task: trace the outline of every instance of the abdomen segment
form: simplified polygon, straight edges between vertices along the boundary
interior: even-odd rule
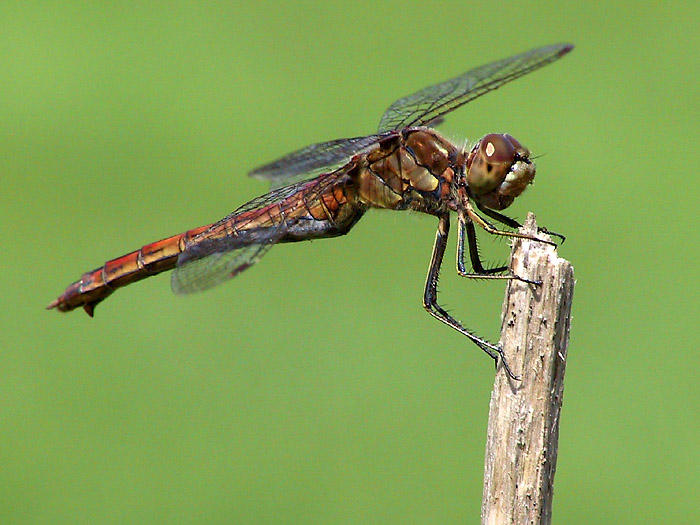
[[[174,268],[178,257],[192,238],[208,229],[212,225],[206,225],[144,246],[138,250],[106,262],[102,267],[86,273],[76,282],[70,285],[58,298],[48,305],[47,309],[55,308],[60,311],[66,312],[82,306],[87,313],[92,317],[96,305],[107,297],[116,289],[151,276]]]

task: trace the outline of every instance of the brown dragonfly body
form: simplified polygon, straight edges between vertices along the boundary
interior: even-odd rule
[[[47,307],[66,312],[82,306],[91,317],[95,306],[118,288],[173,268],[172,285],[176,293],[199,291],[218,284],[250,267],[274,244],[343,235],[348,232],[369,208],[418,211],[438,217],[439,224],[424,296],[424,305],[431,314],[470,338],[494,359],[502,358],[502,351],[465,328],[437,304],[437,278],[446,246],[450,212],[457,212],[459,226],[458,249],[458,272],[463,276],[483,278],[520,278],[503,273],[506,267],[485,270],[477,254],[474,223],[492,234],[521,237],[518,233],[498,229],[480,215],[476,210],[512,228],[520,226],[516,221],[500,214],[533,180],[536,171],[527,149],[508,134],[488,134],[469,150],[457,147],[428,126],[448,112],[482,94],[559,58],[571,50],[569,45],[541,48],[470,71],[461,76],[399,100],[386,111],[376,135],[331,141],[307,147],[256,170],[251,175],[269,180],[276,189],[244,205],[222,220],[144,246],[138,250],[107,262],[101,267],[85,274]],[[468,244],[473,273],[467,273],[464,264],[465,240]]]

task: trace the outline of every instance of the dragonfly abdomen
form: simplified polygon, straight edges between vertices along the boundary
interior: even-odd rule
[[[274,243],[338,236],[348,232],[361,216],[366,208],[356,201],[351,178],[347,176],[338,180],[316,181],[300,185],[294,193],[282,187],[278,201],[253,200],[219,222],[194,229],[144,246],[138,250],[108,261],[101,267],[86,273],[76,282],[72,284],[46,308],[66,312],[81,307],[92,317],[96,305],[109,296],[116,289],[179,266],[179,273],[173,285],[178,294],[205,289],[221,279],[195,281],[199,274],[198,261],[209,268],[208,261],[227,253],[233,254],[229,266],[220,266],[232,276],[251,266]]]
[[[209,229],[212,225],[206,225],[144,246],[140,249],[106,262],[102,267],[86,273],[77,281],[68,287],[58,298],[48,305],[47,309],[55,308],[60,311],[65,312],[81,307],[92,317],[96,305],[107,297],[118,288],[174,268],[178,257],[190,240],[197,235]]]

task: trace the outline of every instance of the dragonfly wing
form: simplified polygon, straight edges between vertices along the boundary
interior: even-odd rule
[[[291,153],[273,162],[260,167],[250,172],[249,176],[259,179],[269,181],[273,190],[282,186],[313,177],[323,172],[332,171],[345,163],[356,154],[367,148],[389,134],[377,134],[368,136],[339,139],[311,145]]]
[[[171,287],[176,294],[184,294],[201,291],[214,287],[237,275],[257,262],[284,234],[285,229],[283,222],[277,226],[263,231],[246,233],[237,238],[217,238],[204,240],[185,250],[178,258],[177,266],[171,276]]]
[[[262,224],[256,228],[250,225],[256,220],[255,211],[281,202],[301,189],[301,183],[277,189],[250,201],[219,221],[215,223],[207,230],[196,236],[179,256],[176,267],[171,276],[171,287],[176,294],[183,294],[206,290],[219,284],[233,277],[256,263],[287,231],[286,224],[283,220],[275,224]]]
[[[445,82],[431,86],[396,101],[384,113],[379,126],[379,133],[406,127],[426,125],[453,110],[490,91],[494,90],[511,81],[540,68],[560,58],[573,49],[571,44],[559,44],[539,48],[473,69]]]
[[[215,286],[237,275],[257,262],[273,245],[281,240],[294,227],[292,222],[300,218],[291,215],[308,213],[310,207],[347,172],[344,168],[322,175],[314,179],[304,181],[279,188],[248,202],[192,239],[178,258],[176,267],[171,276],[171,287],[176,294],[185,294],[205,290]],[[313,216],[304,215],[301,219],[314,221]],[[299,202],[303,202],[307,205],[299,207]]]

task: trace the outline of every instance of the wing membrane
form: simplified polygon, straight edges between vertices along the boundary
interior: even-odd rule
[[[237,275],[257,262],[273,245],[281,240],[289,231],[290,224],[285,216],[285,203],[301,191],[305,202],[312,203],[341,177],[346,173],[342,169],[313,179],[286,186],[270,192],[243,205],[192,239],[184,251],[179,255],[176,267],[171,276],[171,287],[176,294],[186,294],[205,290],[218,285]]]
[[[473,69],[445,82],[425,88],[412,95],[399,99],[388,108],[380,121],[379,132],[401,129],[405,127],[426,125],[453,110],[482,95],[498,88],[504,84],[542,67],[560,58],[573,49],[571,44],[559,44],[539,48]]]
[[[287,184],[310,178],[320,173],[332,171],[341,165],[346,163],[350,158],[378,141],[388,134],[377,134],[366,136],[340,139],[314,144],[291,153],[275,161],[250,171],[249,176],[259,179],[270,181],[271,189],[275,189]]]
[[[177,294],[186,294],[205,290],[218,285],[235,276],[256,263],[284,234],[285,228],[281,224],[267,231],[258,233],[254,243],[251,239],[252,235],[243,235],[234,239],[226,238],[208,239],[186,250],[178,259],[178,264],[171,276],[171,288]]]

